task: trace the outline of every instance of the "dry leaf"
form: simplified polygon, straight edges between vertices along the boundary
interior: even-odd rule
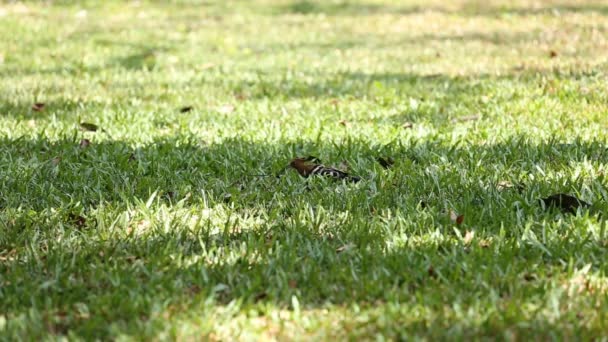
[[[356,247],[354,244],[350,243],[349,243],[347,244],[346,244],[337,248],[336,247],[336,252],[339,253],[341,253],[347,251]]]
[[[464,215],[459,215],[456,219],[456,223],[459,225],[461,225],[463,223],[464,219]]]
[[[475,234],[474,231],[467,231],[463,239],[464,244],[469,245],[472,241],[474,237]]]
[[[256,294],[254,298],[254,301],[257,302],[264,299],[268,297],[268,294],[265,292],[261,292],[257,294]]]
[[[522,193],[525,189],[523,185],[521,184],[514,184],[511,182],[506,180],[502,180],[497,183],[497,190],[500,191],[504,191],[512,189],[516,189],[519,193]]]
[[[348,162],[343,160],[344,161],[341,161],[337,168],[338,169],[347,172],[350,168]]]
[[[95,132],[100,128],[96,125],[91,123],[84,122],[81,122],[79,125],[81,131]]]
[[[191,295],[195,295],[201,292],[201,287],[197,285],[191,285],[191,286],[187,288],[187,292]]]
[[[193,110],[193,107],[191,106],[185,106],[179,109],[180,113],[185,113],[189,112]]]
[[[478,114],[475,114],[471,115],[463,116],[456,118],[452,119],[452,123],[463,122],[480,120],[479,119],[482,117]]]
[[[497,182],[497,189],[500,191],[506,190],[512,188],[513,186],[513,185],[510,181],[504,180]]]
[[[435,278],[437,277],[437,275],[432,265],[428,267],[427,272],[430,277]]]
[[[484,239],[482,240],[480,240],[478,245],[480,246],[478,247],[484,248],[488,248],[490,245],[490,240]]]
[[[341,120],[337,123],[341,125],[341,126],[345,126],[345,127],[350,125],[348,121],[346,120]]]
[[[549,53],[549,57],[552,58],[554,58],[558,56],[558,54],[555,50],[551,50]]]
[[[71,212],[68,216],[70,222],[79,228],[81,228],[85,226],[86,224],[86,218],[85,218],[82,216],[72,213]]]
[[[221,114],[229,114],[233,112],[234,112],[235,108],[233,105],[226,104],[226,105],[219,106],[216,110]]]
[[[450,219],[452,222],[456,222],[458,215],[455,211],[451,210],[450,209],[449,214]]]
[[[0,261],[11,261],[15,260],[15,256],[17,255],[17,250],[15,249],[11,249],[10,251],[8,250],[4,250],[0,251]]]
[[[35,112],[40,112],[44,110],[46,104],[38,102],[32,105],[32,110],[37,111]]]
[[[90,140],[86,139],[82,139],[79,144],[80,148],[87,148],[91,144]]]
[[[288,282],[288,286],[293,289],[297,288],[297,282],[295,280],[291,279]]]
[[[458,215],[458,213],[453,210],[450,210],[449,214],[450,220],[458,225],[462,224],[464,220],[464,215]]]
[[[381,157],[379,157],[376,159],[381,166],[386,169],[390,168],[394,164],[394,160],[393,159],[389,157],[385,158]]]

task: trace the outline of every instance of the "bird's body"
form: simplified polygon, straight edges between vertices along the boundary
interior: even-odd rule
[[[305,158],[296,158],[290,162],[290,166],[295,169],[303,177],[308,178],[309,176],[316,175],[324,176],[336,179],[342,180],[344,179],[349,181],[356,182],[360,181],[359,177],[349,175],[348,173],[329,167],[319,164],[311,163],[309,159]]]

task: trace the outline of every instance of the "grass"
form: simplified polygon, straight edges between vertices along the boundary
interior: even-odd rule
[[[112,1],[0,2],[0,246],[0,335],[4,339],[55,339],[183,340],[478,339],[606,339],[608,316],[608,236],[606,232],[608,93],[607,89],[608,7],[600,1],[356,1]],[[328,165],[348,164],[349,171],[365,179],[354,186],[315,178],[307,182],[292,171],[278,178],[259,176],[276,174],[295,156],[316,155]],[[537,199],[559,192],[573,194],[593,205],[573,216],[542,208]],[[377,157],[394,158],[396,164],[386,171],[376,162]],[[82,132],[79,122],[97,123],[104,131]],[[465,216],[462,225],[451,220],[450,212]],[[41,111],[31,109],[35,101],[46,104]]]

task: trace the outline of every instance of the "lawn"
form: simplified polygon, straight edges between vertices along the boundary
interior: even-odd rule
[[[242,340],[504,339],[508,340],[589,339],[608,336],[608,204],[608,149],[608,6],[604,1],[360,0],[295,1],[281,0],[223,1],[0,1],[0,339]],[[294,157],[311,155],[363,179],[355,184],[316,177],[305,179],[286,167]],[[544,206],[538,199],[559,193],[570,194],[592,205],[573,214]],[[395,161],[385,169],[377,159]]]

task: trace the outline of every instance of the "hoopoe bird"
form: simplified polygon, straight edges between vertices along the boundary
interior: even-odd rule
[[[353,182],[357,182],[361,180],[360,177],[349,175],[348,173],[338,170],[334,168],[327,167],[321,164],[316,164],[311,162],[310,158],[295,158],[290,162],[290,166],[295,169],[302,177],[307,178],[312,175],[319,175],[341,180],[347,180]]]

